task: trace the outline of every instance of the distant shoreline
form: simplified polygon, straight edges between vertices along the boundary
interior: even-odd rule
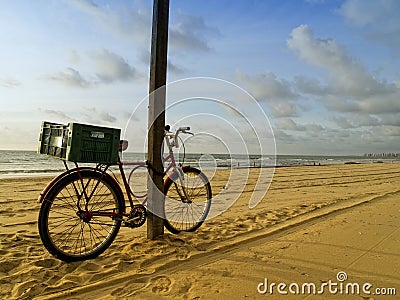
[[[338,163],[320,164],[285,165],[265,166],[237,166],[231,169],[259,169],[263,168],[267,169],[276,168],[283,168],[306,167],[327,167],[331,166],[352,165],[377,164],[400,164],[400,160],[393,160],[389,161],[384,161],[362,162],[357,162],[351,161]],[[3,173],[2,174],[0,170],[0,180],[14,179],[23,178],[21,179],[30,178],[36,178],[34,179],[43,178],[53,178],[65,171],[65,169],[61,170],[48,172],[17,172]],[[226,170],[230,169],[230,167],[218,167],[217,170]],[[118,173],[118,169],[113,171]],[[191,165],[190,163],[186,165]]]

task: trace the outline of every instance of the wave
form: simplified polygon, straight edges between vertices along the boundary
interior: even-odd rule
[[[331,156],[279,155],[275,156],[269,155],[217,154],[186,154],[183,158],[183,154],[176,154],[176,161],[183,164],[205,169],[215,168],[243,168],[260,167],[264,168],[277,167],[302,166],[312,166],[336,164],[342,164],[351,162],[360,163],[372,163],[378,160],[371,158],[367,158],[363,156]],[[60,159],[55,158],[44,155],[40,155],[33,151],[0,151],[0,177],[15,176],[21,175],[26,176],[30,174],[34,175],[41,174],[60,173],[65,170],[63,163]],[[128,161],[143,161],[147,155],[140,153],[128,153],[123,153],[123,160]],[[384,159],[380,158],[379,161],[400,161],[400,158],[388,158]]]

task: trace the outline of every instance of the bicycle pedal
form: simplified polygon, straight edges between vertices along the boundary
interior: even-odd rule
[[[135,205],[132,209],[128,218],[129,219],[124,220],[124,225],[131,228],[136,228],[142,226],[145,222],[147,218],[147,213],[146,208],[142,205]]]

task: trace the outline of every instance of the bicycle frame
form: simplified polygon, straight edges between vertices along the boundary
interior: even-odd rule
[[[121,174],[125,190],[128,196],[128,199],[131,207],[135,206],[134,205],[132,196],[138,200],[138,198],[144,198],[143,202],[139,203],[145,206],[147,203],[147,194],[143,196],[139,196],[134,194],[131,189],[129,183],[130,179],[132,175],[138,168],[143,167],[149,168],[149,165],[147,161],[143,162],[124,162],[119,159],[118,163],[120,174]],[[170,161],[168,165],[164,170],[164,174],[168,174],[172,170],[177,174],[180,181],[182,188],[184,185],[184,175],[183,168],[177,165],[174,154],[173,149],[174,147],[178,147],[177,139],[178,135],[167,132],[165,134],[165,142],[168,148],[168,155],[162,157],[162,163]],[[126,178],[123,166],[136,166],[130,173],[128,179]],[[183,189],[184,194],[187,199],[188,197],[185,189]],[[170,140],[172,138],[175,140],[172,144]]]
[[[176,162],[173,150],[174,147],[179,147],[178,138],[179,131],[187,133],[185,130],[189,130],[189,128],[178,129],[176,134],[166,131],[165,134],[165,143],[168,148],[168,154],[162,157],[162,161],[163,165],[169,161],[169,163],[165,169],[163,174],[172,174],[165,180],[165,184],[169,180],[177,173],[183,193],[182,195],[176,183],[175,183],[179,196],[183,199],[188,199],[186,191],[184,188],[184,171],[185,167],[178,166]],[[87,203],[97,187],[98,184],[104,176],[109,176],[107,171],[111,165],[105,164],[96,164],[95,170],[99,171],[102,175],[93,189],[90,196],[88,195],[86,189],[89,184],[89,181],[85,185],[81,176],[80,175],[80,171],[87,169],[93,169],[89,167],[79,167],[75,161],[75,168],[70,169],[65,161],[63,161],[66,171],[53,179],[45,188],[38,197],[38,203],[42,203],[46,195],[55,183],[65,176],[66,176],[74,172],[78,172],[82,187],[82,192],[78,193],[78,188],[74,185],[74,189],[77,195],[79,195],[77,205],[79,209],[82,197],[86,198],[84,211],[87,211]],[[133,192],[129,184],[132,175],[139,167],[150,167],[147,161],[127,162],[120,160],[120,154],[117,163],[120,175],[121,175],[123,184],[131,209],[134,207],[134,199],[138,201],[141,205],[146,206],[147,202],[147,194],[142,196],[136,195]],[[122,216],[120,216],[114,212],[107,213],[105,212],[97,212],[96,215],[107,216],[118,216],[116,217],[128,216],[124,207]],[[124,171],[124,166],[134,166],[129,175],[128,180]],[[120,183],[116,180],[113,179],[119,187]],[[140,198],[144,198],[142,202],[139,201]]]

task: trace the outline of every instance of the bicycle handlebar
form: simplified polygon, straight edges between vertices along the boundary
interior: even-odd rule
[[[179,127],[175,132],[175,133],[169,131],[171,126],[167,125],[165,127],[165,136],[167,136],[173,138],[174,140],[171,146],[174,147],[179,147],[179,142],[178,137],[180,132],[182,133],[189,134],[193,135],[193,133],[189,132],[190,128],[189,126],[185,127]]]

